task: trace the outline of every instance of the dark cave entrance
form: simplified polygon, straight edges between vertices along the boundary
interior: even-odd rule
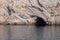
[[[46,21],[42,18],[41,17],[37,17],[35,24],[37,26],[46,26]]]

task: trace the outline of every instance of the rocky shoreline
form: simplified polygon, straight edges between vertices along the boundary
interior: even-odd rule
[[[43,19],[47,24],[56,25],[60,25],[60,1],[58,0],[0,0],[0,24],[34,24],[36,21],[37,17],[39,17]]]

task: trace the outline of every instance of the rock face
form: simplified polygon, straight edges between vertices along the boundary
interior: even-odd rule
[[[35,18],[36,20],[37,16],[40,17],[45,20],[47,24],[60,24],[60,0],[0,0],[0,24],[34,24],[35,22]]]

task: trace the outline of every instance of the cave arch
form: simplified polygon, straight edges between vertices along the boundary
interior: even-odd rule
[[[47,24],[45,20],[41,17],[36,17],[38,18],[34,21],[36,21],[35,24],[37,26],[45,26]]]

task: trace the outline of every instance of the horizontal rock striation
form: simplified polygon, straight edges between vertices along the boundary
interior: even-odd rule
[[[0,24],[34,24],[36,21],[37,17],[39,17],[45,20],[47,24],[60,24],[60,0],[0,0]]]

